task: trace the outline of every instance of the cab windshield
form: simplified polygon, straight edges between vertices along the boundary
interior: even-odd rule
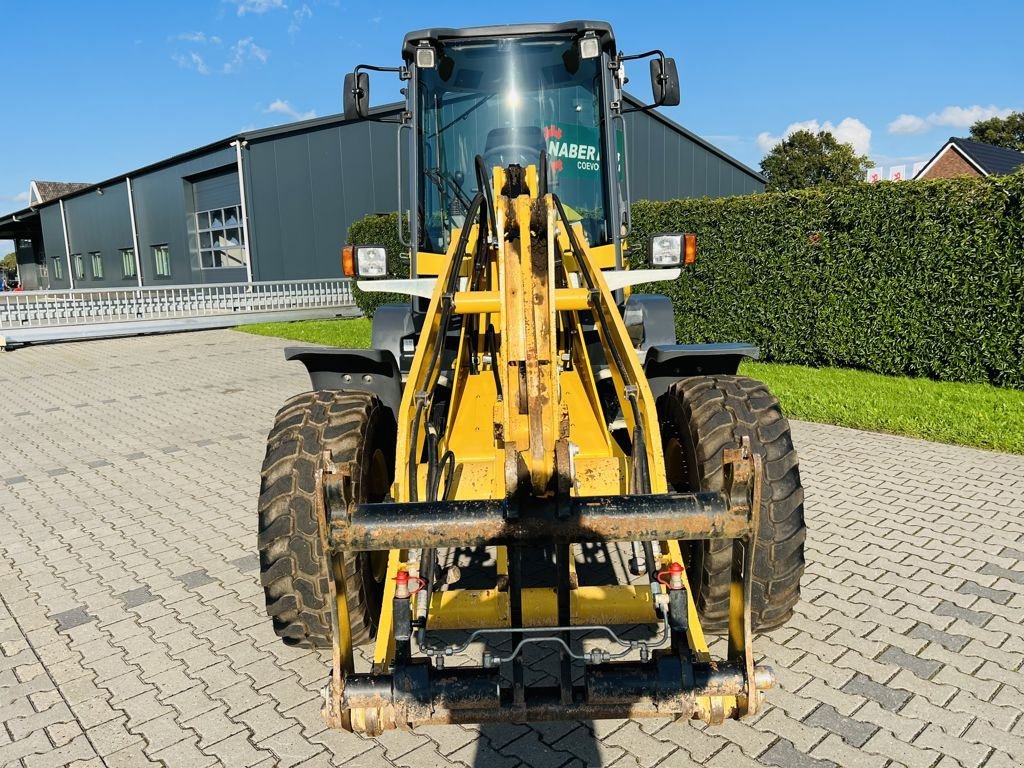
[[[421,167],[420,196],[425,248],[442,253],[449,244],[452,230],[462,226],[469,201],[479,192],[474,165],[477,154],[482,156],[489,175],[495,166],[539,164],[542,152],[546,152],[549,191],[559,195],[571,218],[582,222],[590,244],[608,243],[602,164],[601,58],[582,59],[575,38],[560,36],[443,42],[438,48],[437,68],[418,70],[418,99]]]

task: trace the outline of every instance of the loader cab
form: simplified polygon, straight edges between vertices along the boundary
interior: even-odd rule
[[[568,224],[578,224],[590,248],[597,248],[600,268],[621,268],[630,225],[630,201],[625,112],[679,104],[679,86],[674,61],[657,49],[629,56],[617,51],[610,24],[597,21],[571,21],[562,23],[427,29],[409,33],[403,41],[401,67],[360,65],[344,79],[345,114],[348,119],[380,119],[398,123],[398,238],[410,257],[410,278],[435,278],[475,199],[486,197],[482,210],[491,210],[494,196],[519,193],[494,189],[495,169],[536,168],[538,194],[552,193],[565,209]],[[430,299],[426,282],[403,286],[412,297],[407,309],[381,309],[373,320],[375,343],[392,350],[403,373],[408,370],[415,344]],[[372,118],[370,111],[370,72],[396,72],[404,83],[405,108],[399,118]],[[624,107],[625,63],[649,58],[653,101],[644,107]],[[364,271],[355,253],[344,273],[363,278],[387,277],[385,248],[374,246],[375,263]],[[615,300],[622,305],[626,295],[618,289]]]
[[[609,130],[612,115],[609,104],[620,99],[610,66],[614,56],[614,42],[608,26],[579,22],[573,24],[457,30],[426,30],[407,34],[402,51],[411,76],[408,100],[415,145],[414,195],[420,211],[416,241],[423,250],[445,253],[454,231],[463,224],[466,204],[480,189],[474,158],[481,156],[488,179],[495,167],[536,165],[544,188],[559,195],[582,225],[591,245],[611,243],[626,195],[620,159],[622,132]],[[619,144],[610,143],[613,132]]]
[[[344,80],[345,114],[351,118],[369,118],[369,71],[395,71],[405,83],[406,108],[399,122],[400,210],[409,217],[399,236],[410,252],[415,277],[418,252],[446,253],[454,232],[462,226],[468,204],[488,184],[495,167],[536,166],[542,191],[555,192],[584,231],[590,246],[612,246],[617,267],[622,265],[622,250],[629,228],[629,198],[623,99],[626,61],[649,58],[654,101],[643,109],[679,104],[679,87],[674,62],[656,50],[629,56],[617,52],[611,26],[601,21],[572,21],[563,23],[427,29],[409,33],[404,40],[401,67],[360,66]]]

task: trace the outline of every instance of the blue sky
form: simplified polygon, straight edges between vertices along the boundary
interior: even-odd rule
[[[543,2],[450,4],[400,1],[374,4],[317,0],[196,0],[86,3],[56,0],[4,4],[6,118],[0,125],[0,212],[23,208],[30,179],[95,182],[242,130],[340,111],[342,75],[358,63],[397,64],[402,34],[414,28],[593,18],[610,20],[626,53],[658,47],[677,59],[682,85],[682,105],[668,111],[670,116],[755,168],[768,146],[797,124],[830,127],[883,166],[928,159],[950,135],[966,135],[974,118],[1024,109],[1024,48],[1020,43],[1024,2],[985,2],[984,7],[943,1],[831,2]],[[373,102],[397,99],[397,84],[375,79]],[[645,66],[633,66],[634,93],[648,94]]]

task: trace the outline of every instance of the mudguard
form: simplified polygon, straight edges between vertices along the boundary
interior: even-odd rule
[[[391,409],[397,418],[402,396],[402,383],[400,371],[393,354],[389,350],[369,349],[351,349],[328,347],[287,347],[285,351],[286,360],[298,360],[306,367],[314,390],[334,390],[341,389],[366,391],[377,395],[385,406]]]
[[[700,375],[735,375],[742,360],[746,358],[755,360],[759,358],[759,350],[757,346],[745,343],[717,343],[715,344],[683,345],[661,345],[650,348],[647,352],[644,365],[644,369],[654,397],[658,398],[665,393],[670,385],[682,377]]]

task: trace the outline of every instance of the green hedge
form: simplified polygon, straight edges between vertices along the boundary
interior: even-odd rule
[[[1024,173],[1009,177],[892,183],[727,198],[638,203],[633,206],[632,263],[645,264],[648,235],[661,231],[695,232],[698,237],[698,263],[673,284],[659,283],[648,288],[673,298],[679,342],[748,341],[759,345],[764,359],[805,365],[856,368],[887,374],[922,376],[943,380],[984,382],[1024,389]],[[409,274],[396,233],[396,215],[367,218],[351,225],[349,243],[387,245],[393,275]],[[409,300],[403,296],[357,293],[356,301],[368,317],[380,303]]]
[[[407,277],[409,273],[408,249],[400,243],[397,231],[397,213],[385,215],[371,215],[355,222],[350,226],[348,234],[348,245],[383,245],[388,249],[388,276],[393,277]],[[353,294],[357,305],[364,316],[371,318],[377,307],[386,303],[406,303],[410,300],[407,295],[384,293],[369,293],[359,290],[358,286],[353,286]]]
[[[819,366],[834,366],[955,381],[989,382],[1024,389],[1024,173],[1009,177],[892,183],[725,198],[635,204],[631,261],[645,264],[648,236],[659,231],[694,231],[698,237],[698,263],[674,283],[651,286],[673,298],[679,342],[750,341],[760,346],[765,360]]]

